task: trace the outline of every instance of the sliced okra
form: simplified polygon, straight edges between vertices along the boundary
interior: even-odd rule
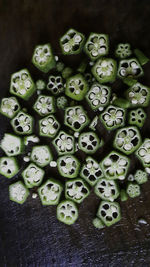
[[[62,75],[63,79],[66,79],[70,77],[73,73],[73,69],[69,67],[65,67],[62,72]]]
[[[138,149],[141,144],[141,136],[139,131],[136,126],[132,126],[128,127],[125,127],[118,130],[115,136],[114,142],[113,144],[115,148],[128,155],[134,152]]]
[[[125,189],[122,189],[120,192],[120,198],[122,202],[129,200],[128,199],[128,195]]]
[[[37,186],[39,186],[41,183],[43,179],[44,175],[44,173],[45,173],[43,169],[39,168],[39,167],[32,163],[30,163],[27,167],[22,173],[23,178],[26,186],[27,188],[31,188]]]
[[[138,184],[142,184],[147,182],[148,180],[148,174],[146,172],[139,169],[138,169],[135,174],[134,176],[135,180]]]
[[[96,115],[91,122],[89,126],[89,127],[92,131],[96,131],[96,129],[98,122],[98,116]]]
[[[88,196],[90,192],[89,189],[86,184],[82,179],[74,179],[70,181],[67,181],[65,184],[65,195],[66,199],[72,200],[77,203],[79,204],[80,203]]]
[[[3,151],[4,149],[4,151],[8,157],[12,156],[16,156],[22,153],[24,149],[24,146],[22,138],[11,134],[5,133],[5,134],[2,140],[1,141],[0,146]]]
[[[83,34],[79,32],[74,29],[69,29],[60,39],[60,45],[62,52],[64,55],[79,54],[81,51],[84,44],[84,42],[85,38]]]
[[[86,112],[83,108],[82,106],[72,106],[74,107],[70,107],[66,108],[65,113],[65,115],[64,124],[70,127],[72,130],[80,132],[85,127],[89,124],[89,119]]]
[[[28,100],[32,95],[35,91],[36,90],[35,85],[30,75],[30,74],[27,69],[23,69],[13,74],[12,75],[11,77],[10,92],[11,93],[25,100]]]
[[[58,109],[65,109],[68,105],[68,101],[66,97],[65,96],[61,96],[57,98],[56,103]]]
[[[77,72],[82,73],[84,76],[84,73],[87,67],[88,63],[87,59],[83,59],[80,64],[78,68],[77,67]]]
[[[126,97],[130,103],[130,106],[133,107],[147,107],[149,105],[150,97],[150,88],[140,83],[137,83],[135,84],[128,89],[125,94],[126,96]]]
[[[92,186],[93,186],[97,183],[98,179],[102,177],[103,175],[102,170],[97,161],[91,157],[87,157],[86,160],[87,161],[83,164],[80,174],[80,176],[84,179]]]
[[[16,158],[12,157],[1,157],[0,160],[0,174],[1,174],[7,178],[11,178],[17,174],[19,170],[18,164]]]
[[[55,75],[50,75],[49,78],[47,86],[47,88],[52,94],[57,95],[61,94],[64,90],[64,86],[62,77],[60,75],[54,76]]]
[[[32,161],[40,167],[44,167],[50,163],[50,162],[53,158],[52,154],[49,147],[46,145],[37,145],[39,146],[35,146],[32,148],[31,157],[31,161]]]
[[[42,118],[44,119],[39,120],[39,134],[40,136],[44,136],[53,138],[57,133],[60,127],[60,123],[57,120],[54,115],[49,115],[49,116]]]
[[[98,207],[97,217],[99,217],[105,225],[109,227],[110,226],[113,224],[118,223],[116,222],[120,221],[121,217],[121,212],[120,208],[119,203],[115,202],[105,201],[101,201],[99,208]]]
[[[133,58],[129,59],[125,59],[120,61],[119,63],[118,70],[117,74],[119,78],[123,79],[127,77],[136,78],[137,78],[143,75],[144,73],[142,68],[140,64],[136,58]]]
[[[78,74],[73,76],[72,76],[67,79],[66,83],[65,94],[69,97],[77,101],[79,101],[83,100],[84,97],[88,90],[88,84],[86,80],[85,79],[82,74]]]
[[[40,79],[36,81],[36,86],[37,90],[44,90],[46,88],[46,84],[44,80]]]
[[[141,145],[136,152],[136,155],[141,162],[144,167],[150,167],[150,139],[146,138],[142,144]]]
[[[122,43],[118,44],[116,49],[115,52],[115,56],[122,59],[127,58],[130,56],[131,56],[132,53],[131,48],[129,43]]]
[[[132,110],[129,112],[128,117],[128,122],[130,125],[134,125],[140,127],[142,127],[143,126],[147,115],[146,114],[142,108],[137,108],[139,109]]]
[[[134,53],[142,66],[149,62],[149,58],[140,50],[138,49],[134,49]]]
[[[112,100],[112,104],[121,108],[127,109],[128,108],[131,106],[129,101],[128,100],[123,98],[115,97],[116,98]]]
[[[11,119],[19,112],[20,108],[20,104],[19,104],[17,99],[15,98],[17,97],[9,97],[7,98],[2,98],[0,106],[0,113],[7,117]]]
[[[100,165],[102,169],[105,178],[106,177],[108,179],[115,179],[124,180],[126,176],[129,167],[130,161],[130,159],[123,155],[117,152],[113,151],[112,151],[101,161]]]
[[[19,182],[14,183],[9,186],[9,196],[10,200],[16,202],[20,204],[23,204],[26,200],[29,195],[29,191],[24,185],[21,181],[17,181]]]
[[[52,142],[58,154],[59,155],[74,154],[75,150],[75,141],[73,136],[66,133],[67,132],[61,131],[60,131],[58,135],[56,137]]]
[[[56,64],[56,69],[58,72],[62,72],[65,67],[65,65],[62,61],[58,61]]]
[[[63,188],[62,184],[58,181],[52,178],[49,178],[44,184],[38,188],[38,192],[40,199],[42,203],[42,205],[57,205],[59,202],[60,197],[63,190]]]
[[[141,192],[140,191],[140,186],[136,183],[129,182],[127,186],[126,191],[129,196],[129,197],[134,198],[139,196]]]
[[[91,131],[89,132],[85,132],[80,134],[79,139],[79,149],[80,149],[84,152],[88,154],[92,154],[96,152],[98,148],[100,148],[103,144],[103,140],[97,136],[97,134]]]
[[[91,60],[97,60],[98,58],[102,56],[106,56],[108,54],[109,50],[109,42],[108,35],[104,34],[92,33],[91,32],[85,44],[84,49],[85,53],[89,56]]]
[[[21,111],[11,120],[11,124],[14,130],[17,134],[24,135],[28,135],[32,134],[33,130],[33,117],[22,111]]]
[[[42,45],[39,45],[35,47],[32,58],[32,62],[35,66],[36,67],[41,71],[45,73],[47,73],[50,69],[54,68],[56,63],[55,64],[55,59],[53,54],[52,49],[50,44],[46,44]]]
[[[124,126],[125,122],[125,117],[126,113],[125,109],[111,105],[107,107],[104,112],[100,115],[100,119],[103,124],[107,130],[113,130],[118,128],[122,126]]]
[[[79,161],[75,156],[71,155],[64,155],[66,156],[62,156],[57,159],[57,162],[58,170],[61,176],[69,178],[74,178],[78,176],[80,168],[80,163]]]
[[[39,143],[40,141],[39,137],[38,137],[35,135],[31,135],[29,136],[25,136],[24,139],[24,144],[26,147],[29,143],[30,142],[35,143]]]
[[[75,223],[75,222],[78,218],[78,209],[76,205],[73,201],[69,200],[65,200],[60,203],[59,204],[57,207],[57,219],[62,222],[68,225],[70,225],[74,223]]]
[[[100,178],[95,186],[94,191],[97,196],[104,200],[113,201],[118,198],[118,197],[120,193],[119,187],[116,181],[112,180],[108,180],[105,178]]]
[[[123,81],[124,83],[130,87],[137,83],[137,80],[130,77],[126,77],[128,78],[124,78]]]
[[[95,228],[99,229],[103,229],[105,226],[101,219],[97,217],[95,217],[92,222]]]
[[[111,83],[115,81],[117,72],[117,64],[115,60],[110,58],[100,58],[102,59],[98,59],[98,60],[94,65],[91,70],[93,74],[97,81],[103,84],[104,83],[111,82]]]
[[[55,106],[54,97],[52,96],[40,95],[37,99],[33,107],[34,109],[39,115],[44,116],[51,114],[55,112]]]
[[[94,83],[91,87],[89,91],[88,91],[86,95],[86,99],[92,109],[95,110],[99,109],[101,107],[105,107],[109,103],[111,91],[110,87],[106,86],[107,85],[102,85],[98,83]]]

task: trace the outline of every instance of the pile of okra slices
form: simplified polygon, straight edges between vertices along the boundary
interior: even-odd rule
[[[10,92],[11,96],[1,99],[0,112],[10,120],[11,133],[5,133],[1,141],[0,146],[5,154],[0,159],[0,174],[9,179],[20,173],[18,182],[12,182],[9,187],[9,199],[23,205],[29,195],[31,189],[32,198],[39,196],[42,205],[57,205],[56,211],[58,220],[66,224],[71,225],[77,220],[79,204],[88,197],[92,188],[100,200],[100,204],[96,216],[93,220],[93,225],[98,229],[109,226],[121,220],[120,201],[126,201],[129,197],[133,198],[140,195],[140,186],[147,181],[150,170],[150,138],[142,140],[140,132],[146,118],[146,108],[149,104],[150,98],[150,88],[137,80],[144,74],[143,67],[149,60],[140,49],[132,49],[128,43],[119,43],[110,58],[109,53],[109,35],[98,33],[91,33],[87,39],[83,34],[73,29],[69,29],[60,39],[60,46],[62,54],[66,56],[79,54],[80,63],[76,69],[65,64],[58,56],[54,55],[50,44],[37,45],[33,51],[32,62],[40,76],[35,82],[28,69],[22,69],[11,75]],[[106,143],[98,128],[103,128],[107,134],[114,133],[111,147],[109,141],[110,151],[102,157],[101,151]],[[129,174],[131,159],[131,153],[141,162],[138,169],[133,174]],[[112,91],[115,81],[121,81],[126,88],[123,93],[117,94]],[[35,99],[30,111],[26,109],[26,103]],[[24,169],[18,159],[21,155],[25,162]],[[55,168],[57,175],[53,175]],[[45,172],[49,167],[49,173]],[[99,160],[97,154],[101,155]],[[30,152],[27,150],[30,145]],[[22,107],[19,102],[23,103]]]

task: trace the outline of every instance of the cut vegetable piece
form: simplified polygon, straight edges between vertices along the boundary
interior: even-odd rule
[[[124,180],[126,176],[129,167],[130,161],[130,159],[123,155],[117,152],[113,151],[112,151],[101,161],[100,165],[102,169],[104,176],[105,177],[109,179],[115,179]]]
[[[40,79],[36,81],[36,86],[37,90],[44,90],[46,88],[46,84],[44,80],[43,80]]]
[[[121,129],[117,130],[115,137],[114,142],[113,144],[115,148],[121,151],[127,155],[128,155],[134,152],[138,149],[142,142],[141,140],[141,136],[139,131],[136,126],[132,126],[128,127],[125,127]]]
[[[85,38],[83,34],[79,32],[74,29],[69,29],[60,39],[60,45],[62,52],[64,55],[79,54],[81,51],[84,44],[84,42]]]
[[[55,106],[54,97],[50,96],[42,95],[40,95],[37,99],[33,107],[34,109],[39,115],[44,116],[51,114],[55,112]]]
[[[137,83],[137,80],[132,78],[126,77],[128,78],[124,78],[123,81],[124,83],[131,87],[132,86]]]
[[[117,72],[117,64],[115,60],[110,58],[101,58],[103,59],[99,59],[94,65],[91,70],[94,76],[98,82],[103,83],[111,82],[111,83],[115,81]]]
[[[84,77],[80,74],[79,74],[72,76],[67,79],[65,93],[67,96],[77,101],[80,101],[84,99],[86,92],[87,94],[88,88],[88,84]]]
[[[65,115],[64,124],[70,127],[72,130],[80,132],[84,128],[89,124],[89,119],[86,112],[83,108],[82,106],[76,106],[72,107],[68,107],[65,111]]]
[[[73,69],[69,67],[65,67],[62,72],[62,75],[63,79],[66,79],[70,77],[73,73]]]
[[[30,75],[30,74],[27,69],[23,69],[13,74],[12,75],[11,77],[10,92],[11,93],[19,97],[25,99],[23,100],[28,100],[32,95],[35,91],[36,89],[33,81]]]
[[[0,145],[1,149],[5,152],[7,156],[16,156],[22,153],[24,149],[24,146],[22,138],[19,137],[11,134],[5,133],[5,134],[2,140],[1,139],[1,143]]]
[[[24,135],[28,135],[32,134],[33,130],[33,117],[22,111],[21,111],[11,120],[11,124],[14,130],[17,134]]]
[[[11,178],[17,174],[19,170],[18,164],[16,158],[12,157],[1,157],[0,160],[0,174],[1,174],[7,178]]]
[[[140,64],[136,58],[133,58],[129,59],[125,59],[120,61],[119,63],[118,70],[117,74],[119,78],[123,79],[127,77],[132,78],[137,78],[143,75],[144,73],[142,68]]]
[[[139,169],[140,170],[137,170],[134,176],[137,183],[139,184],[143,184],[147,182],[148,180],[148,174],[146,172]]]
[[[142,144],[141,145],[136,152],[136,155],[139,159],[144,167],[150,167],[150,139],[146,138]]]
[[[87,67],[88,63],[87,59],[83,59],[80,64],[78,68],[77,67],[77,72],[82,73],[84,76],[84,73]]]
[[[0,106],[0,113],[7,117],[11,119],[18,113],[20,109],[20,105],[17,99],[15,98],[17,97],[10,97],[6,98],[2,98]]]
[[[130,103],[127,99],[121,98],[116,97],[113,101],[112,99],[112,104],[118,106],[118,107],[126,109],[130,107]]]
[[[122,59],[126,58],[130,56],[131,56],[132,53],[131,48],[129,43],[122,43],[118,44],[116,49],[115,52],[115,56]]]
[[[49,147],[45,145],[41,145],[37,146],[34,146],[32,149],[31,156],[31,160],[35,163],[40,167],[44,167],[49,164],[52,159],[53,159],[52,154]]]
[[[108,35],[104,34],[92,33],[91,32],[85,44],[84,49],[85,53],[89,56],[91,60],[97,60],[99,57],[107,55],[109,51],[109,42]]]
[[[45,171],[43,170],[34,164],[32,163],[30,163],[26,169],[22,172],[22,174],[25,184],[27,188],[32,188],[36,186],[39,186],[41,183],[43,179]]]
[[[112,180],[107,180],[106,178],[103,178],[99,179],[94,189],[95,194],[99,197],[104,200],[113,201],[118,198],[119,194],[119,187],[116,181]]]
[[[58,72],[62,72],[65,67],[65,64],[61,61],[60,61],[56,63],[56,69]]]
[[[71,155],[64,155],[66,156],[62,156],[57,159],[57,162],[58,170],[61,176],[69,178],[74,178],[78,176],[80,168],[80,163],[79,161],[75,156]]]
[[[39,45],[35,47],[32,58],[32,62],[35,66],[36,67],[41,71],[45,73],[46,73],[50,70],[55,67],[55,59],[53,55],[52,49],[50,44],[46,44],[42,45]]]
[[[149,62],[149,58],[140,50],[138,49],[134,49],[134,52],[137,58],[142,66]]]
[[[25,136],[24,139],[24,143],[26,147],[29,143],[30,142],[35,143],[39,143],[40,141],[39,137],[38,137],[35,135],[31,135],[29,136]]]
[[[42,205],[57,205],[59,202],[60,197],[63,190],[63,188],[62,184],[58,181],[52,178],[49,178],[40,188],[39,186],[38,192],[40,199],[42,203]]]
[[[54,138],[57,133],[60,127],[60,123],[56,120],[55,116],[51,115],[48,116],[40,120],[39,121],[39,134],[40,136],[44,136]]]
[[[127,99],[129,100],[131,108],[132,107],[147,107],[149,105],[150,97],[150,88],[140,83],[137,83],[135,84],[127,90],[125,94]]]
[[[58,97],[56,101],[57,103],[57,108],[60,109],[65,109],[68,105],[68,101],[66,97],[65,96],[61,96],[59,97]]]
[[[86,160],[85,164],[83,164],[80,174],[80,176],[86,180],[91,186],[93,186],[97,183],[98,179],[102,177],[103,175],[102,170],[99,165],[97,161],[91,157],[87,157]]]
[[[75,223],[75,222],[78,218],[78,210],[76,205],[73,201],[67,200],[65,200],[61,202],[57,207],[57,219],[62,222],[68,225],[70,225],[74,223]]]
[[[140,186],[136,183],[129,182],[127,186],[127,187],[126,191],[129,196],[129,197],[134,198],[139,196],[141,192],[140,191]]]
[[[62,77],[60,75],[54,76],[55,75],[50,75],[49,78],[47,86],[47,88],[52,94],[57,95],[61,94],[64,90],[64,86]]]
[[[103,140],[97,136],[97,134],[91,131],[92,132],[87,132],[81,133],[79,137],[79,141],[78,146],[79,144],[79,149],[80,149],[84,152],[88,154],[94,154],[97,150],[99,148],[103,145]]]
[[[103,229],[105,226],[101,219],[100,220],[97,216],[96,218],[94,218],[92,222],[95,228],[99,229]]]
[[[142,108],[137,108],[139,109],[132,110],[129,112],[128,117],[128,122],[130,125],[134,125],[139,127],[141,128],[143,126],[147,115],[146,114]]]
[[[29,195],[29,191],[28,190],[21,181],[17,181],[19,182],[14,183],[9,186],[9,196],[10,200],[16,202],[20,204],[23,204],[26,200]]]
[[[102,85],[98,83],[94,83],[86,95],[86,99],[88,103],[93,110],[96,110],[100,108],[100,107],[104,107],[109,104],[110,97],[111,91],[110,87],[106,86],[107,85]]]
[[[60,131],[58,135],[56,137],[52,142],[58,154],[59,155],[74,154],[75,150],[75,141],[73,136],[66,133],[67,132],[61,131]]]
[[[111,105],[107,107],[104,112],[100,115],[100,119],[103,124],[107,130],[113,130],[118,128],[122,126],[124,126],[125,122],[125,117],[126,113],[125,109],[121,108]]]
[[[120,193],[120,198],[122,202],[129,200],[128,199],[128,195],[124,189],[122,189]]]
[[[65,195],[66,199],[68,199],[72,200],[77,203],[79,204],[80,203],[88,196],[90,192],[89,189],[86,184],[82,179],[74,179],[70,181],[67,181],[65,184]]]
[[[98,209],[97,216],[98,217],[99,217],[105,225],[109,227],[110,226],[113,224],[118,223],[116,222],[120,221],[121,217],[121,213],[119,203],[115,202],[103,201],[102,200]]]

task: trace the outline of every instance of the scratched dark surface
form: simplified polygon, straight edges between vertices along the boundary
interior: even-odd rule
[[[8,196],[8,186],[12,181],[0,176],[0,267],[21,267],[32,266],[30,267],[60,266],[65,267],[96,266],[100,267],[133,266],[146,267],[150,265],[150,181],[141,187],[142,192],[140,197],[121,204],[122,210],[122,220],[117,224],[109,228],[102,230],[97,230],[91,225],[99,203],[99,199],[92,193],[80,206],[80,215],[78,221],[72,226],[67,226],[61,223],[56,220],[56,211],[55,207],[42,207],[38,198],[33,200],[30,196],[25,204],[21,206],[9,201]],[[93,1],[87,0],[35,0],[0,0],[0,98],[8,95],[9,86],[11,73],[27,66],[34,77],[38,77],[39,73],[31,64],[30,62],[34,46],[39,43],[50,42],[55,49],[56,54],[60,54],[58,43],[58,39],[69,27],[73,27],[86,34],[91,31],[108,33],[110,35],[111,47],[113,48],[116,43],[121,41],[130,42],[133,47],[140,47],[150,58],[150,35],[149,31],[150,23],[150,2],[144,0],[140,1],[98,0]],[[0,137],[2,137],[3,133],[9,130],[9,124],[7,119],[0,115]],[[150,86],[150,76],[149,74],[150,64],[146,64],[145,71],[144,83]],[[143,136],[150,137],[149,117],[143,129]],[[139,217],[145,218],[148,223],[147,225],[138,225],[138,219]],[[131,166],[133,170],[138,166],[138,162],[133,160]],[[110,144],[110,136],[106,135]],[[69,59],[65,60],[69,65]],[[27,103],[29,108],[31,103]],[[148,113],[150,117],[150,108]],[[109,146],[105,146],[106,150]]]

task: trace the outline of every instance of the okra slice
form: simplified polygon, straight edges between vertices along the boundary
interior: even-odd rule
[[[54,76],[55,75],[50,75],[49,78],[47,86],[47,90],[49,90],[52,94],[57,95],[61,94],[64,90],[64,86],[62,77],[60,75]]]
[[[20,105],[17,99],[15,98],[17,97],[7,97],[9,98],[4,98],[1,100],[0,109],[0,113],[7,117],[11,119],[18,113],[20,109]]]
[[[53,158],[52,154],[49,147],[46,145],[37,145],[39,146],[35,146],[32,148],[31,157],[31,161],[32,161],[37,165],[40,167],[44,167],[50,163],[50,162]]]
[[[44,90],[46,88],[46,84],[44,80],[40,79],[36,81],[36,86],[37,90]]]
[[[79,139],[79,144],[78,142],[79,148],[80,149],[84,152],[88,154],[94,154],[97,150],[99,148],[103,145],[103,140],[97,136],[97,134],[91,131],[89,132],[85,132],[80,134]]]
[[[62,190],[63,192],[63,187],[61,183],[58,181],[52,178],[51,178],[47,180],[43,185],[39,187],[38,192],[40,199],[42,203],[42,205],[57,205],[61,196]]]
[[[113,100],[112,101],[113,105],[118,106],[118,107],[126,109],[130,107],[131,106],[129,101],[126,99],[117,97]]]
[[[7,178],[11,178],[17,174],[19,170],[18,164],[16,158],[12,157],[1,157],[0,160],[0,174],[1,174]]]
[[[19,71],[13,74],[12,74],[11,78],[10,89],[10,93],[11,93],[25,100],[28,100],[32,95],[35,91],[36,90],[35,85],[32,79],[28,70],[27,69],[23,69]]]
[[[79,54],[81,51],[84,44],[84,42],[85,38],[83,34],[79,32],[74,29],[69,29],[60,39],[60,45],[62,52],[64,55]]]
[[[78,209],[76,205],[73,201],[67,200],[65,200],[61,202],[57,207],[57,219],[62,222],[68,225],[70,225],[74,223],[75,223],[75,222],[78,218]]]
[[[128,89],[125,94],[126,96],[126,97],[130,103],[130,106],[133,107],[147,107],[149,105],[150,97],[150,88],[140,83],[137,83],[135,84]]]
[[[136,152],[136,155],[141,162],[144,167],[150,167],[150,139],[148,138],[147,137],[141,145]]]
[[[138,169],[135,174],[134,177],[137,183],[140,184],[146,183],[148,180],[148,174],[146,172],[139,169]]]
[[[99,229],[103,229],[105,226],[101,219],[100,220],[97,216],[96,218],[94,218],[92,222],[95,228]]]
[[[119,43],[117,46],[116,50],[115,51],[115,56],[122,59],[127,58],[130,56],[131,56],[132,53],[130,44],[128,43]]]
[[[126,110],[123,108],[118,107],[111,105],[107,107],[104,112],[100,115],[100,119],[103,124],[107,130],[113,130],[118,128],[122,126],[124,126],[125,122],[125,120]]]
[[[65,67],[62,72],[62,75],[63,79],[66,79],[70,77],[70,75],[71,77],[73,73],[73,69],[70,67]]]
[[[86,92],[87,94],[88,88],[88,84],[86,80],[85,79],[82,74],[79,74],[72,76],[67,79],[66,83],[65,94],[69,97],[77,101],[80,101],[84,99]]]
[[[55,117],[56,116],[50,115],[40,120],[39,121],[39,134],[40,136],[44,136],[53,138],[57,133],[60,127],[60,124]]]
[[[91,32],[85,44],[84,49],[85,53],[89,56],[91,60],[97,60],[99,57],[107,55],[109,51],[109,42],[108,35],[104,34],[92,33]]]
[[[72,200],[77,203],[79,204],[80,203],[88,196],[90,192],[89,189],[86,184],[82,179],[74,179],[70,181],[67,181],[65,184],[65,195],[66,199]]]
[[[119,203],[115,202],[105,201],[101,201],[99,208],[98,207],[97,217],[99,217],[105,225],[109,227],[110,226],[118,222],[119,220],[120,222],[121,216],[121,212]]]
[[[66,97],[65,96],[62,96],[58,97],[56,101],[57,107],[59,109],[65,109],[68,105],[68,101]]]
[[[61,131],[60,131],[58,135],[56,137],[52,142],[58,154],[59,155],[74,154],[75,152],[75,141],[73,136],[66,133],[67,132]]]
[[[100,165],[102,169],[105,178],[106,177],[108,179],[115,179],[124,180],[128,171],[129,166],[130,162],[130,159],[127,157],[115,151],[112,151],[101,161]]]
[[[87,182],[92,186],[94,186],[97,182],[103,175],[102,170],[97,161],[91,157],[87,157],[84,164],[83,164],[80,174],[81,177],[87,181],[85,182]]]
[[[110,99],[111,91],[110,87],[106,86],[107,85],[102,85],[98,83],[94,83],[91,87],[89,91],[88,91],[86,95],[86,99],[88,103],[93,110],[96,110],[100,108],[100,107],[104,107],[109,104]]]
[[[79,161],[75,156],[71,155],[64,155],[66,156],[62,156],[57,159],[57,162],[58,170],[61,176],[69,178],[74,178],[78,176],[80,168],[80,163]]]
[[[2,140],[1,141],[0,146],[3,151],[4,149],[4,151],[8,157],[12,156],[16,156],[22,153],[24,149],[24,146],[22,138],[19,137],[11,134],[5,133],[5,134]]]
[[[32,62],[35,66],[36,67],[41,71],[45,73],[46,73],[50,70],[55,67],[55,59],[53,54],[52,49],[50,44],[46,44],[42,45],[39,45],[35,47],[32,58]]]
[[[127,155],[128,155],[134,152],[138,149],[141,144],[141,136],[139,131],[136,126],[132,126],[128,127],[125,127],[116,131],[118,132],[116,133],[114,143],[113,142],[114,147]]]
[[[129,196],[129,197],[134,198],[139,196],[141,192],[140,191],[140,186],[136,183],[129,182],[127,186],[126,191]]]
[[[26,200],[29,195],[29,191],[24,185],[21,181],[17,181],[19,182],[14,183],[9,186],[9,196],[10,200],[16,202],[20,204],[23,204]]]
[[[108,180],[105,178],[101,178],[97,183],[94,189],[95,194],[99,197],[104,200],[112,201],[112,202],[116,199],[118,198],[120,192],[119,191],[119,187],[116,181],[112,180]]]
[[[55,106],[54,97],[52,96],[40,95],[37,99],[33,107],[36,112],[41,116],[45,116],[51,114],[55,112]]]
[[[92,131],[96,131],[96,127],[98,123],[98,116],[96,115],[91,122],[89,126],[89,127]]]
[[[122,189],[120,193],[120,198],[122,202],[129,200],[128,199],[128,195],[126,191],[127,190]]]
[[[143,109],[141,108],[137,108],[139,109],[132,110],[129,112],[128,117],[128,122],[130,125],[134,125],[139,127],[140,129],[144,124],[145,120],[147,116]]]
[[[118,70],[117,74],[119,78],[123,79],[127,77],[136,78],[137,78],[143,75],[144,73],[142,68],[140,64],[136,58],[133,58],[129,59],[125,59],[120,61],[119,63]]]
[[[82,106],[72,106],[74,107],[70,107],[66,108],[65,113],[64,124],[70,127],[72,130],[80,132],[84,128],[89,124],[89,119],[86,112],[83,108]]]
[[[33,117],[30,115],[22,111],[21,111],[11,120],[11,124],[14,130],[17,134],[24,135],[28,135],[32,134],[33,130]]]
[[[98,82],[104,84],[102,83],[114,82],[116,78],[117,70],[117,64],[115,60],[111,58],[100,58],[102,59],[98,59],[98,60],[91,69],[92,73]]]
[[[134,52],[139,61],[142,66],[149,62],[149,58],[140,50],[139,49],[135,49]]]
[[[27,188],[32,188],[36,186],[39,186],[41,183],[43,179],[44,175],[44,173],[45,173],[43,169],[39,168],[39,167],[32,163],[30,163],[27,167],[22,173],[22,174],[25,184]]]

